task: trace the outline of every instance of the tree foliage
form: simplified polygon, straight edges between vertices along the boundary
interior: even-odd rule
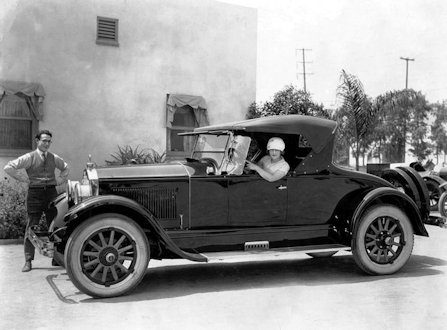
[[[368,145],[366,137],[371,128],[371,123],[375,118],[375,114],[371,102],[364,91],[363,85],[357,77],[342,70],[340,78],[341,81],[337,89],[337,96],[341,98],[342,102],[342,106],[337,113],[336,117],[340,127],[339,131],[345,138],[348,144],[353,146],[353,151],[356,162],[356,169],[359,169],[359,156],[367,149]]]
[[[396,91],[392,91],[378,96],[375,101],[377,120],[375,130],[379,135],[374,141],[380,140],[380,154],[385,162],[404,162],[405,156],[406,146],[410,145],[409,151],[420,160],[425,159],[431,152],[430,145],[427,141],[428,127],[428,117],[431,109],[425,98],[422,94],[411,89]],[[373,153],[377,154],[379,152],[373,148]]]
[[[301,90],[296,89],[293,85],[288,85],[273,95],[273,100],[262,103],[252,103],[249,108],[246,117],[248,119],[269,116],[278,115],[297,114],[314,116],[326,118],[330,118],[329,112],[320,103],[320,105],[313,102],[309,94]]]
[[[447,107],[445,102],[443,103],[437,103],[432,105],[432,111],[434,118],[433,124],[431,126],[431,139],[433,142],[433,152],[437,159],[436,159],[439,164],[439,154],[443,153],[444,157],[443,162],[446,162],[447,146],[447,131],[445,125],[443,124],[447,122]]]
[[[262,103],[252,103],[248,110],[246,117],[248,119],[276,115],[298,114],[329,118],[337,121],[338,127],[334,151],[334,159],[339,163],[348,164],[349,157],[350,148],[356,161],[356,168],[359,169],[360,159],[376,159],[380,162],[388,162],[392,163],[405,162],[406,151],[410,151],[419,161],[425,160],[431,155],[447,154],[447,130],[444,124],[447,120],[447,103],[429,104],[422,93],[409,89],[387,92],[372,99],[365,93],[362,83],[357,77],[342,70],[340,77],[340,83],[337,89],[337,96],[341,101],[341,105],[332,115],[324,106],[313,102],[309,94],[290,85],[275,93],[272,100]]]

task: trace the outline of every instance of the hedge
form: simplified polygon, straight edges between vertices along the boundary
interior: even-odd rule
[[[26,187],[22,184],[15,182],[16,181],[10,182],[9,178],[3,178],[5,179],[0,181],[0,239],[12,239],[23,238],[25,231],[27,219],[26,204]]]

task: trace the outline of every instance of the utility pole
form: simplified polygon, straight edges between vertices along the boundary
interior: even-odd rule
[[[399,58],[406,61],[406,80],[405,89],[408,89],[408,63],[409,61],[413,61],[416,59],[408,58],[401,57]]]
[[[302,53],[302,62],[296,62],[298,63],[302,63],[303,72],[301,73],[298,72],[297,74],[297,78],[298,80],[298,75],[301,74],[303,75],[304,91],[306,93],[307,93],[306,82],[306,74],[307,76],[306,69],[306,63],[312,63],[310,62],[306,62],[305,59],[305,51],[309,51],[312,49],[307,49],[304,48],[300,49],[296,49],[296,56],[298,56],[298,51],[301,51]],[[298,70],[298,65],[297,68]]]

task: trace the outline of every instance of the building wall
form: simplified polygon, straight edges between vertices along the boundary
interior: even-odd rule
[[[79,179],[89,153],[99,166],[120,146],[129,145],[142,148],[151,147],[162,153],[166,147],[165,110],[166,94],[186,94],[202,96],[207,100],[210,123],[244,119],[247,108],[256,97],[257,10],[218,2],[213,0],[82,0],[16,0],[15,5],[8,5],[7,20],[3,22],[0,37],[0,78],[7,80],[16,80],[41,83],[47,93],[44,104],[44,117],[39,127],[52,130],[54,142],[50,150],[62,156],[71,165],[71,179]],[[119,18],[119,47],[96,45],[96,16]],[[12,158],[0,158],[1,168]]]

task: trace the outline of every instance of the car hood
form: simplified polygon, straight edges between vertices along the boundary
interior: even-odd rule
[[[185,162],[170,162],[172,163],[154,164],[130,165],[100,167],[96,168],[97,175],[99,180],[110,179],[117,179],[124,178],[128,179],[135,178],[140,178],[171,177],[188,177],[193,175],[198,169],[194,166]]]

